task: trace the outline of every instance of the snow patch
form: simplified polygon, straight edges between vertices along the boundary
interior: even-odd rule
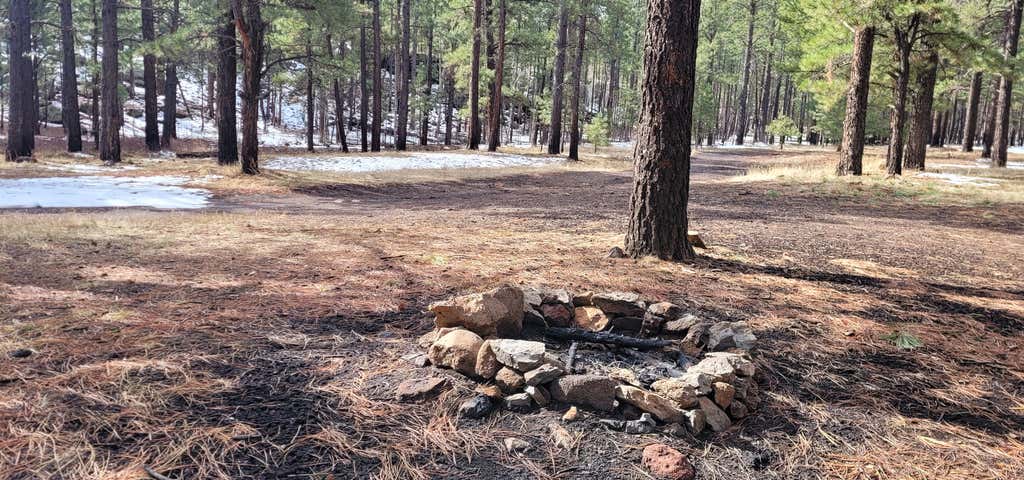
[[[375,156],[344,155],[338,156],[292,156],[278,157],[265,163],[265,168],[277,170],[304,171],[360,172],[374,172],[413,169],[503,168],[514,167],[534,167],[563,162],[557,158],[533,157],[509,154],[471,154],[447,152],[415,152],[407,155]]]
[[[996,179],[977,177],[973,177],[949,173],[939,173],[927,172],[925,173],[918,173],[915,177],[926,178],[933,178],[955,185],[986,187],[998,186]]]
[[[149,207],[159,209],[198,209],[206,206],[211,193],[204,189],[180,187],[191,180],[187,177],[169,176],[130,177],[79,176],[74,177],[25,178],[19,179],[0,179],[0,208],[80,208],[103,207]]]

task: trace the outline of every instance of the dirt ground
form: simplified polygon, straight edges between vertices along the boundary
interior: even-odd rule
[[[873,166],[863,179],[830,179],[831,151],[796,148],[783,153],[763,149],[701,150],[694,161],[691,220],[709,246],[693,264],[606,258],[607,250],[622,243],[631,181],[627,152],[610,150],[572,166],[453,174],[315,178],[273,174],[254,180],[230,176],[213,183],[214,205],[202,211],[159,211],[142,209],[0,210],[0,478],[147,478],[146,469],[171,478],[649,478],[638,462],[643,445],[666,441],[691,457],[701,479],[1003,479],[1024,477],[1024,170],[947,170],[998,178],[998,188],[960,187],[929,179],[885,179],[876,168],[881,149],[871,150]],[[429,371],[452,379],[454,388],[438,399],[417,404],[395,402],[393,389],[400,381],[428,374],[400,360],[432,326],[425,305],[448,295],[483,290],[503,282],[536,283],[582,291],[623,290],[677,303],[704,317],[749,321],[760,339],[757,358],[764,401],[761,409],[726,432],[689,438],[607,432],[592,415],[565,426],[577,439],[571,452],[552,445],[548,427],[566,406],[524,414],[501,412],[482,422],[458,419],[454,409],[475,385],[449,371]],[[209,171],[208,160],[191,160],[148,166],[130,174]],[[508,455],[500,442],[511,435],[534,444],[526,456]],[[933,152],[932,162],[972,165],[974,160],[949,150]],[[890,340],[893,333],[912,334],[923,346],[902,351]],[[36,173],[28,167],[0,170],[4,178]]]

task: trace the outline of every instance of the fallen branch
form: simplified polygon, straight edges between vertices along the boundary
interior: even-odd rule
[[[569,374],[573,373],[573,371],[578,344],[577,342],[573,341],[569,349],[567,356],[566,368]]]
[[[148,466],[144,464],[143,469],[152,479],[157,480],[172,480],[170,478],[158,473]]]
[[[583,341],[583,342],[607,344],[633,348],[644,349],[660,348],[671,345],[672,341],[657,339],[644,339],[628,336],[615,334],[607,332],[596,332],[571,328],[562,328],[550,327],[544,330],[544,335],[550,337],[562,340]]]

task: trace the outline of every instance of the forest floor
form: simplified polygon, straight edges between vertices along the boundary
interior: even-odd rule
[[[649,478],[639,464],[643,445],[664,441],[688,454],[703,479],[855,479],[1022,478],[1024,469],[1024,169],[994,170],[952,150],[934,150],[928,162],[952,176],[885,179],[878,167],[883,148],[871,148],[864,178],[830,177],[836,154],[827,150],[788,147],[784,153],[769,149],[701,150],[694,158],[691,219],[709,247],[694,264],[606,258],[608,250],[622,242],[632,181],[626,150],[607,149],[577,164],[515,169],[338,174],[273,172],[252,180],[201,160],[138,162],[141,168],[116,175],[218,175],[203,186],[214,193],[208,209],[169,211],[146,209],[0,209],[0,478],[146,478],[145,468],[176,478]],[[504,282],[537,283],[583,291],[623,290],[676,303],[711,319],[749,320],[760,340],[757,356],[765,400],[760,410],[726,432],[688,439],[606,432],[592,416],[565,426],[578,440],[572,452],[549,446],[547,425],[561,418],[558,408],[526,414],[501,412],[482,422],[459,420],[453,410],[474,384],[446,370],[455,388],[433,402],[410,404],[394,401],[395,384],[424,374],[399,358],[418,349],[414,340],[432,327],[425,305],[448,295],[479,291]],[[0,167],[0,178],[61,174],[30,165]],[[500,442],[513,435],[535,445],[524,456],[507,455]],[[900,350],[890,338],[895,333],[912,334],[923,346]],[[960,181],[964,176],[989,179],[990,187]],[[81,162],[54,154],[47,163]]]

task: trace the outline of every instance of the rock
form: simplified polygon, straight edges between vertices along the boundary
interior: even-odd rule
[[[715,403],[724,409],[728,408],[735,398],[735,388],[730,384],[722,382],[715,382],[713,385],[714,394],[713,396]]]
[[[710,359],[723,359],[735,369],[735,373],[744,377],[752,377],[756,372],[756,368],[754,364],[746,355],[737,353],[725,352],[712,352],[707,354],[701,363]]]
[[[524,391],[525,393],[529,395],[538,406],[545,407],[550,404],[551,399],[550,394],[543,386],[537,385],[535,386],[527,386]]]
[[[532,398],[527,393],[519,393],[505,397],[504,401],[506,409],[518,411],[529,410],[532,406]]]
[[[647,312],[643,318],[643,324],[641,330],[641,335],[646,336],[654,336],[659,334],[662,330],[665,320],[664,318]]]
[[[622,430],[628,434],[647,434],[653,432],[656,425],[656,423],[650,413],[643,413],[638,420],[625,421]]]
[[[534,307],[524,303],[523,323],[527,325],[534,325],[543,327],[546,326],[543,314]]]
[[[757,339],[749,327],[745,322],[720,322],[711,326],[708,331],[707,349],[711,351],[719,351],[734,348],[749,350],[753,348]]]
[[[447,333],[431,345],[427,355],[434,365],[451,368],[466,375],[475,375],[476,358],[483,342],[479,336],[469,330],[457,329]]]
[[[680,438],[686,438],[689,436],[688,432],[687,427],[681,424],[668,424],[662,428],[662,433],[673,437]]]
[[[627,258],[626,253],[621,248],[616,246],[616,247],[611,248],[606,258],[619,259]]]
[[[29,357],[35,353],[32,349],[24,348],[19,348],[9,352],[9,356],[12,358],[20,359]]]
[[[577,419],[579,414],[578,410],[576,406],[570,406],[570,408],[563,414],[562,419],[565,422],[571,422]]]
[[[552,442],[556,447],[571,451],[575,446],[576,442],[576,438],[563,427],[556,423],[553,422],[548,425]]]
[[[636,374],[631,370],[624,368],[613,368],[608,371],[609,377],[626,384],[636,387],[640,387],[642,384]]]
[[[698,233],[694,232],[689,232],[687,235],[688,242],[695,248],[703,249],[707,249],[707,246]]]
[[[420,347],[426,349],[428,348],[441,337],[450,332],[457,329],[455,328],[435,328],[435,329],[422,335],[418,338],[417,343]]]
[[[542,364],[542,365],[525,373],[524,376],[526,384],[532,386],[545,384],[550,382],[565,374],[565,371],[551,364]]]
[[[499,387],[495,385],[478,385],[474,391],[478,393],[482,394],[492,399],[500,399],[503,397],[503,393]]]
[[[753,381],[752,379],[743,377],[737,377],[732,384],[734,388],[735,392],[734,398],[738,400],[742,400],[746,398],[750,385]]]
[[[652,414],[661,421],[668,423],[679,423],[684,420],[685,414],[683,410],[676,406],[674,402],[669,399],[648,391],[628,385],[619,385],[615,387],[616,398],[632,405],[644,411]]]
[[[694,467],[681,452],[664,444],[652,444],[644,448],[642,455],[642,465],[656,478],[667,480],[693,480],[696,474]]]
[[[431,304],[428,309],[436,315],[435,324],[440,327],[463,327],[483,337],[513,338],[519,336],[522,330],[524,303],[522,289],[509,285],[504,285],[487,292],[462,296]]]
[[[498,362],[521,372],[532,370],[544,363],[545,353],[545,345],[540,342],[521,340],[501,339],[491,341],[490,346],[496,357]]]
[[[701,410],[705,415],[707,424],[716,432],[720,432],[729,428],[732,423],[728,415],[722,410],[710,399],[706,397],[699,397],[698,400]]]
[[[614,409],[615,403],[615,387],[617,383],[610,378],[598,375],[565,375],[552,382],[549,388],[553,398],[559,402],[590,407],[602,411],[610,411]]]
[[[460,404],[458,411],[460,416],[464,418],[477,419],[484,418],[493,410],[495,405],[488,396],[480,394],[466,400]]]
[[[558,327],[566,327],[570,326],[573,320],[573,313],[565,304],[544,304],[540,307],[540,311],[548,325]]]
[[[749,414],[749,410],[743,402],[739,401],[735,401],[730,404],[728,408],[728,412],[731,417],[735,419],[741,419],[745,417]]]
[[[699,323],[699,318],[691,314],[687,314],[675,319],[666,321],[662,329],[665,334],[685,335],[690,329],[690,328]]]
[[[523,375],[514,370],[507,367],[504,367],[499,370],[495,376],[495,383],[503,392],[508,393],[517,392],[525,386],[525,380]]]
[[[668,321],[672,321],[680,318],[683,314],[681,307],[669,302],[657,302],[659,303],[654,303],[648,306],[647,313],[658,316]]]
[[[622,292],[611,292],[609,293],[594,294],[591,300],[594,306],[599,308],[608,315],[643,317],[646,310],[643,303],[637,294]]]
[[[673,401],[681,408],[690,408],[696,405],[698,396],[705,395],[711,392],[712,377],[704,374],[688,372],[679,377],[663,379],[657,381],[652,384],[652,389],[660,395]]]
[[[574,311],[574,323],[580,328],[591,331],[601,331],[608,327],[609,321],[608,317],[600,308],[589,306],[576,307]]]
[[[524,297],[524,302],[535,307],[539,307],[543,304],[562,304],[568,306],[572,305],[573,297],[567,290],[542,286],[531,285],[523,287]]]
[[[554,354],[549,352],[545,352],[543,360],[544,364],[553,366],[567,373],[567,366],[558,356]]]
[[[477,354],[475,369],[476,375],[481,378],[489,380],[494,378],[498,371],[502,368],[502,364],[498,360],[491,346],[493,340],[485,340]]]
[[[518,438],[510,437],[503,440],[503,444],[506,450],[507,451],[512,454],[518,453],[525,452],[531,449],[532,445],[528,442]]]
[[[697,409],[686,411],[685,417],[686,417],[683,423],[692,434],[696,435],[702,432],[706,426],[706,416],[702,410]]]
[[[617,419],[599,419],[599,423],[613,430],[620,431],[625,430],[626,421]]]
[[[417,352],[402,356],[401,358],[405,361],[419,368],[422,368],[430,365],[429,359],[426,355],[422,353]]]
[[[634,317],[621,316],[617,317],[613,317],[610,321],[613,331],[639,332],[643,328],[644,320],[642,317]]]
[[[588,291],[578,295],[574,296],[572,300],[572,304],[574,307],[587,306],[593,306],[592,296],[593,297],[595,293]]]
[[[396,394],[396,398],[400,401],[410,401],[422,399],[436,395],[450,386],[449,382],[446,378],[436,377],[428,377],[426,378],[412,379],[404,381],[397,387]]]
[[[695,357],[700,355],[706,345],[708,336],[708,330],[712,324],[702,322],[698,322],[689,326],[684,337],[680,342],[681,349],[687,354]]]

